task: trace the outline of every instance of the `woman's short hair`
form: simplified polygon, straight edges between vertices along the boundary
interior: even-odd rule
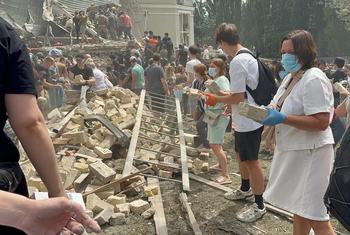
[[[286,35],[285,35],[281,41],[281,45],[280,46],[282,47],[283,42],[287,40],[291,40],[294,48],[294,54],[296,55],[300,62],[304,64],[303,67],[304,69],[308,69],[315,66],[317,62],[316,58],[317,56],[317,50],[315,42],[312,36],[308,31],[304,30],[297,30],[290,32]]]
[[[211,60],[211,64],[213,64],[219,68],[219,71],[217,71],[217,75],[221,76],[226,74],[226,63],[220,58],[215,58]]]

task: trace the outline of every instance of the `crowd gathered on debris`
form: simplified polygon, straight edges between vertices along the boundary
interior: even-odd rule
[[[254,53],[242,45],[236,25],[224,23],[218,26],[215,36],[218,47],[194,45],[180,45],[176,49],[168,33],[158,37],[153,31],[145,31],[141,42],[133,41],[131,16],[114,6],[106,9],[100,9],[92,5],[87,11],[76,12],[72,18],[61,19],[76,37],[78,42],[88,42],[86,31],[88,27],[94,27],[100,37],[113,40],[130,39],[126,52],[110,55],[107,63],[101,64],[96,56],[89,54],[68,54],[57,48],[53,48],[46,54],[29,49],[29,58],[25,46],[4,20],[0,22],[0,40],[14,40],[17,48],[7,48],[7,55],[22,54],[4,62],[0,59],[1,82],[5,87],[1,91],[1,125],[4,126],[8,117],[14,129],[31,156],[37,155],[35,165],[47,186],[50,196],[65,196],[62,186],[55,192],[54,184],[61,185],[58,178],[50,175],[58,174],[54,161],[55,156],[51,141],[45,130],[45,122],[41,115],[47,118],[48,112],[65,104],[67,90],[80,90],[82,86],[89,86],[91,92],[117,87],[129,89],[138,95],[145,89],[155,94],[150,101],[157,103],[155,117],[165,111],[163,96],[171,96],[180,99],[186,122],[194,119],[199,141],[197,148],[199,152],[213,152],[218,162],[209,168],[220,173],[214,181],[219,184],[231,184],[226,153],[223,148],[225,133],[234,131],[235,141],[234,146],[241,176],[241,184],[238,189],[225,194],[227,200],[248,200],[255,202],[236,215],[241,222],[253,222],[261,218],[266,212],[265,201],[294,214],[294,234],[308,234],[311,228],[317,234],[334,234],[323,198],[327,188],[334,158],[334,147],[341,139],[350,123],[350,101],[348,89],[350,82],[350,66],[344,58],[337,57],[333,64],[317,59],[316,45],[309,31],[298,30],[288,33],[281,41],[281,61],[257,58]],[[79,234],[80,222],[98,232],[98,225],[88,219],[81,209],[64,201],[44,201],[50,209],[57,210],[50,203],[66,206],[64,223],[57,225],[56,233],[65,227]],[[277,85],[270,103],[262,101],[268,94],[261,91],[262,76],[268,79],[262,68],[267,68]],[[242,102],[253,106],[266,105],[264,118],[250,119],[239,110]],[[262,152],[267,153],[272,162],[268,184],[264,187],[264,173],[257,155]],[[1,146],[7,149],[9,144],[13,149],[7,150],[7,162],[19,161],[19,153],[1,130]],[[17,225],[0,215],[0,223],[36,234],[27,224],[36,223],[41,227],[43,222],[25,220],[25,224]],[[29,202],[1,191],[0,197],[10,201],[28,204]],[[51,154],[49,163],[55,171],[41,169],[40,157],[47,159],[47,154]],[[12,192],[26,195],[23,184],[21,190]],[[42,146],[41,150],[29,150],[31,146]],[[32,136],[31,128],[37,128],[36,136]],[[28,82],[33,74],[35,84]],[[36,109],[38,102],[41,113]],[[16,172],[21,175],[17,167]]]

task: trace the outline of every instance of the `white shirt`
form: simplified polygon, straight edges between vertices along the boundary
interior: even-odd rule
[[[95,85],[93,85],[91,89],[96,91],[97,90],[105,89],[111,86],[106,82],[107,76],[100,70],[96,68],[94,68],[93,71],[95,79],[96,80]]]
[[[285,100],[281,110],[281,112],[287,115],[299,115],[297,116],[311,115],[319,113],[330,113],[332,119],[334,98],[332,92],[332,84],[324,73],[319,68],[312,68],[307,70],[299,82],[294,87],[290,94]],[[319,148],[328,144],[334,144],[334,141],[330,126],[324,131],[306,131],[298,129],[288,125],[281,124],[276,126],[276,147],[281,151],[304,150]],[[283,81],[276,94],[271,104],[276,104],[286,88],[291,78],[290,73]]]
[[[205,49],[203,52],[203,59],[208,60],[210,59],[210,53],[208,49]]]
[[[198,59],[193,59],[189,61],[186,64],[186,70],[185,70],[188,74],[192,74],[193,76],[192,86],[190,87],[193,87],[193,85],[196,79],[195,78],[195,73],[193,67],[198,64],[202,64],[201,63]]]
[[[246,86],[248,85],[252,90],[256,89],[258,84],[259,78],[258,64],[256,59],[251,55],[247,53],[243,53],[234,57],[230,64],[230,69],[229,71],[230,75],[231,85],[230,89],[232,94],[246,92]],[[239,114],[239,110],[238,105],[232,105],[232,122],[234,130],[238,132],[248,132],[253,131],[261,127],[262,125],[258,123]],[[246,102],[257,105],[251,95],[247,91],[247,97]],[[245,47],[240,50],[247,50]]]

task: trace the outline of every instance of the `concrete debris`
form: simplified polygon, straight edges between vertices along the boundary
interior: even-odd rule
[[[143,200],[139,199],[140,200],[136,200],[130,203],[130,209],[132,213],[133,211],[133,213],[141,215],[144,212],[150,208],[150,204],[147,202]]]

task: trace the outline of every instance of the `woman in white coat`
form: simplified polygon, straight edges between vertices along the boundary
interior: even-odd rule
[[[269,181],[264,196],[266,201],[278,207],[286,210],[294,214],[293,223],[293,235],[308,235],[312,227],[316,235],[334,235],[323,199],[328,183],[334,157],[333,148],[334,140],[329,126],[333,111],[333,104],[332,85],[324,73],[314,66],[316,61],[316,47],[312,36],[309,32],[302,30],[296,30],[286,35],[281,41],[282,65],[289,74],[283,81],[271,104],[274,108],[278,104],[280,112],[275,109],[270,109],[267,117],[261,122],[265,125],[276,126],[276,147],[270,172]],[[280,101],[286,90],[291,90],[281,106]]]

